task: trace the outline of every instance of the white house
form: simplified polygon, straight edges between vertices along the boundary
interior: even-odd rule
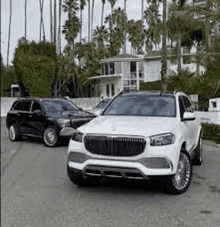
[[[153,51],[146,56],[140,55],[120,54],[120,55],[105,59],[100,60],[100,75],[89,78],[93,81],[96,96],[107,98],[111,98],[113,97],[123,90],[139,90],[142,83],[147,82],[151,82],[161,80],[161,73],[160,75],[161,67],[161,56],[160,51]],[[196,71],[196,64],[192,62],[193,58],[193,54],[187,53],[182,53],[182,68],[187,67],[193,72]],[[170,53],[167,62],[167,76],[173,71],[177,71],[177,60],[171,57]],[[204,68],[200,66],[200,72],[204,71]]]

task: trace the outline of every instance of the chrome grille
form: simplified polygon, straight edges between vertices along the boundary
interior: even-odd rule
[[[133,156],[141,154],[144,150],[146,145],[146,143],[145,139],[132,137],[112,136],[86,135],[84,139],[84,143],[87,150],[92,153],[95,154],[110,156]]]

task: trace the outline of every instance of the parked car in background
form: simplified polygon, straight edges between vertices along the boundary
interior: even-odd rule
[[[102,112],[107,106],[111,101],[113,99],[104,99],[98,103],[93,109],[89,110],[87,110],[91,113],[96,115],[97,116],[101,114]]]
[[[192,174],[192,164],[201,165],[202,161],[202,142],[201,138],[202,130],[200,122],[196,117],[189,99],[183,92],[160,92],[140,91],[138,92],[122,93],[115,98],[100,116],[87,124],[80,127],[73,134],[70,140],[68,150],[67,172],[71,181],[80,186],[91,183],[94,177],[101,179],[107,177],[126,179],[160,179],[167,193],[178,194],[185,192],[190,185]]]
[[[9,137],[11,141],[15,141],[19,140],[24,136],[38,137],[43,139],[43,141],[47,146],[52,147],[58,145],[62,138],[62,132],[64,132],[74,128],[74,129],[92,120],[96,115],[83,111],[72,102],[70,100],[59,98],[45,98],[41,99],[29,98],[20,98],[14,102],[12,106],[7,115],[6,122],[7,127],[9,130]]]

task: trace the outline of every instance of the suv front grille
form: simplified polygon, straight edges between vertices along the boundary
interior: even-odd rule
[[[84,139],[85,146],[88,151],[94,154],[104,155],[109,156],[134,156],[143,153],[146,145],[146,143],[145,139],[141,138],[130,137],[114,136],[106,136],[90,135],[86,135]]]

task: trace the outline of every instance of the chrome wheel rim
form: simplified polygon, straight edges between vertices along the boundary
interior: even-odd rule
[[[191,172],[191,166],[190,161],[186,154],[182,153],[180,153],[180,156],[178,164],[177,171],[172,180],[174,185],[176,189],[181,190],[185,188],[189,184]]]
[[[47,145],[52,146],[56,144],[57,140],[57,136],[55,130],[53,128],[49,128],[45,130],[44,136],[44,140]]]
[[[9,132],[10,138],[11,140],[15,140],[15,138],[16,134],[14,125],[11,125],[10,128]]]

